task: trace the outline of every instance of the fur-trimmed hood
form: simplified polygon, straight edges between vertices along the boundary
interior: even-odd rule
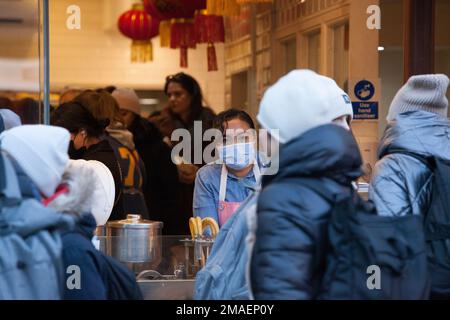
[[[104,225],[110,216],[114,204],[115,188],[114,181],[111,173],[105,165],[97,161],[71,160],[66,168],[63,177],[62,183],[68,186],[69,192],[59,195],[47,205],[59,212],[74,214],[80,216],[87,213],[92,213],[98,225]]]

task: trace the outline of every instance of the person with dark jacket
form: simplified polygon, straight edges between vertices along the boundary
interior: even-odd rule
[[[180,186],[176,167],[171,158],[171,150],[164,142],[161,134],[158,129],[154,124],[140,116],[140,108],[139,99],[136,93],[133,89],[123,88],[117,88],[112,94],[119,106],[124,123],[127,128],[133,135],[133,140],[137,150],[145,165],[145,169],[147,176],[146,183],[143,190],[149,213],[150,219],[164,222],[163,233],[167,235],[177,235],[183,227],[179,225],[184,222],[179,220],[180,210],[180,203],[178,197]]]
[[[108,141],[101,139],[110,120],[98,121],[83,104],[74,101],[63,104],[52,113],[51,118],[51,124],[65,128],[71,133],[71,143],[69,147],[69,155],[71,159],[96,160],[106,165],[113,175],[115,186],[115,195],[114,206],[109,220],[118,220],[126,218],[126,213],[123,205],[122,182],[123,180],[121,170],[113,150]]]
[[[279,170],[275,175],[263,177],[261,193],[258,200],[256,237],[251,260],[250,276],[253,295],[257,300],[314,299],[319,294],[329,245],[327,238],[329,222],[332,210],[331,204],[316,191],[307,186],[311,180],[326,193],[332,196],[340,194],[352,194],[352,182],[362,175],[361,167],[362,161],[358,146],[348,128],[347,120],[353,116],[353,112],[349,97],[337,85],[333,80],[319,75],[310,70],[296,70],[281,79],[265,93],[257,119],[264,129],[280,131],[269,131],[272,139],[277,139],[280,144],[278,156],[279,162]]]
[[[216,116],[214,112],[208,107],[203,106],[203,97],[201,88],[196,79],[189,75],[181,72],[167,77],[165,82],[164,91],[169,100],[167,108],[163,109],[160,115],[151,118],[163,135],[165,141],[173,148],[180,142],[170,140],[173,132],[178,129],[183,129],[190,133],[191,141],[191,154],[184,153],[175,155],[181,158],[177,166],[180,184],[180,191],[179,193],[181,208],[179,216],[179,230],[178,234],[190,234],[188,222],[193,213],[193,202],[194,184],[197,172],[199,168],[206,164],[203,160],[203,156],[197,164],[193,154],[198,154],[202,155],[209,142],[203,140],[203,135],[205,131],[213,127],[213,122]],[[195,130],[195,123],[201,124],[201,132]],[[202,137],[196,137],[195,132],[201,133]],[[202,141],[202,143],[195,143],[198,141]]]
[[[369,190],[369,198],[375,203],[379,215],[386,216],[426,215],[431,200],[433,175],[427,164],[410,155],[403,154],[400,152],[408,152],[421,157],[437,157],[450,161],[450,121],[447,117],[448,109],[448,102],[446,94],[450,79],[445,75],[423,75],[411,77],[408,81],[398,92],[391,104],[387,118],[388,124],[379,146],[378,153],[379,160],[375,167]],[[443,295],[450,297],[450,280],[446,280],[446,284],[439,286],[432,281],[432,297]],[[450,247],[447,242],[445,250],[450,255]]]
[[[128,214],[140,215],[144,219],[149,219],[148,211],[143,191],[147,178],[143,161],[135,146],[133,139],[133,134],[128,130],[124,124],[124,120],[120,114],[120,109],[117,102],[110,93],[104,90],[100,90],[97,92],[90,90],[86,90],[73,100],[85,106],[98,121],[109,120],[109,124],[101,138],[108,141],[114,152],[122,177],[123,210]]]
[[[139,300],[143,298],[132,272],[119,262],[103,253],[95,248],[92,241],[96,227],[109,216],[110,211],[98,210],[94,217],[93,213],[95,208],[111,208],[110,201],[111,196],[107,184],[113,183],[109,172],[102,164],[95,161],[71,160],[66,168],[61,184],[61,192],[48,203],[49,207],[62,214],[70,215],[76,218],[76,228],[61,234],[63,247],[62,254],[66,280],[64,290],[64,300]]]

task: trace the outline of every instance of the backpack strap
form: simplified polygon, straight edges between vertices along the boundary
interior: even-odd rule
[[[449,176],[450,174],[450,169],[449,165],[445,165],[440,162],[434,156],[427,157],[419,155],[415,153],[399,149],[389,150],[389,154],[403,154],[416,159],[425,164],[434,175],[434,185],[435,187],[437,182],[441,187],[432,191],[431,203],[436,196],[435,192],[447,193],[446,190],[441,190],[442,186],[446,186],[445,179],[440,175]],[[446,239],[450,239],[450,228],[448,224],[443,224],[436,221],[440,217],[445,214],[439,206],[439,211],[430,207],[425,214],[424,227],[426,239],[428,241],[437,241]],[[439,197],[446,200],[448,202],[447,197],[440,195]],[[444,205],[450,209],[450,202]]]
[[[388,154],[402,154],[413,158],[419,161],[425,165],[432,171],[434,171],[436,164],[435,158],[433,156],[425,157],[427,156],[422,156],[416,153],[412,152],[402,149],[389,149]]]
[[[450,225],[449,220],[450,216],[449,212],[450,208],[450,199],[449,195],[450,189],[450,183],[449,179],[450,175],[450,163],[447,161],[441,161],[441,159],[436,159],[432,194],[431,195],[431,204],[428,210],[425,220],[425,230],[427,241],[435,241],[439,240],[450,239]]]

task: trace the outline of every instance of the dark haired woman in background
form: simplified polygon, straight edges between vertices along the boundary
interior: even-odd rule
[[[23,124],[38,124],[40,121],[40,115],[39,117],[40,109],[39,102],[29,97],[14,101],[13,106],[13,111],[19,115],[21,119]]]
[[[220,130],[223,136],[223,141],[218,142],[216,149],[222,164],[208,164],[199,170],[196,178],[193,205],[194,214],[202,218],[209,217],[214,218],[221,228],[251,193],[252,188],[260,182],[260,170],[257,160],[256,135],[254,122],[248,114],[242,110],[230,109],[219,114],[216,119],[214,127]]]
[[[124,218],[126,214],[123,205],[122,182],[123,180],[119,165],[114,152],[108,141],[102,139],[106,128],[109,124],[109,120],[97,120],[85,106],[78,102],[69,102],[63,104],[51,114],[51,124],[57,126],[63,127],[69,131],[71,135],[71,141],[69,149],[69,156],[73,159],[96,160],[106,165],[113,175],[115,186],[115,197],[114,206],[109,220],[119,220]]]
[[[120,109],[116,101],[111,94],[104,90],[93,91],[91,90],[86,90],[74,99],[74,101],[84,105],[97,120],[109,120],[109,124],[102,138],[108,141],[114,152],[122,174],[122,187],[124,211],[128,214],[136,214],[140,215],[145,219],[149,219],[149,215],[143,191],[144,185],[148,182],[144,163],[136,149],[133,139],[133,134],[126,128],[124,120],[120,113]]]
[[[167,108],[162,111],[160,115],[149,118],[149,120],[154,121],[165,138],[165,141],[170,141],[172,148],[176,142],[170,140],[173,131],[177,129],[185,129],[189,131],[191,138],[191,155],[183,154],[183,163],[177,165],[179,177],[181,183],[180,202],[182,209],[179,220],[178,234],[190,234],[188,221],[192,214],[192,202],[195,178],[198,170],[204,163],[198,163],[194,164],[194,155],[196,151],[203,155],[203,151],[209,142],[195,143],[196,139],[202,142],[203,133],[212,127],[215,116],[214,112],[209,108],[203,106],[203,97],[201,89],[197,81],[190,75],[183,73],[179,73],[172,76],[167,77],[164,89],[169,101]],[[199,120],[202,125],[202,137],[194,137],[194,123]]]

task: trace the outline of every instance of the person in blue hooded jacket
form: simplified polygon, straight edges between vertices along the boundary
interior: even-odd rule
[[[263,176],[262,189],[258,199],[256,236],[250,266],[250,278],[253,295],[257,300],[283,300],[314,299],[320,294],[322,277],[325,271],[328,240],[328,226],[331,216],[332,208],[328,201],[307,186],[306,179],[313,179],[314,183],[332,196],[340,194],[352,194],[352,182],[362,175],[362,161],[358,146],[353,136],[349,131],[348,120],[352,118],[353,112],[349,97],[332,79],[317,74],[309,70],[295,70],[279,80],[274,86],[268,89],[263,98],[257,118],[264,129],[279,130],[278,136],[271,135],[280,142],[278,157],[279,169],[276,174]]]
[[[106,222],[112,210],[114,201],[114,180],[108,168],[103,164],[97,161],[71,160],[66,168],[61,185],[61,190],[48,202],[48,206],[58,212],[76,217],[76,224],[75,229],[62,234],[62,241],[63,247],[62,254],[65,271],[66,283],[64,289],[64,300],[141,300],[142,296],[133,273],[119,262],[96,249],[92,241],[96,227]]]
[[[369,190],[369,198],[375,203],[379,215],[385,216],[426,215],[431,199],[433,174],[429,167],[423,162],[413,156],[399,152],[407,152],[422,157],[436,157],[446,160],[450,160],[450,121],[447,117],[448,111],[448,102],[446,94],[450,79],[445,75],[439,74],[412,76],[396,95],[391,104],[387,118],[388,125],[380,142],[378,153],[379,160],[375,167]],[[436,273],[431,271],[432,279],[432,298],[450,298],[450,279],[438,279],[432,276]],[[446,244],[440,249],[444,251],[448,261],[450,253],[450,246],[447,239]],[[446,268],[450,268],[449,263]]]
[[[4,131],[21,125],[21,120],[19,116],[15,113],[12,111],[8,109],[0,109],[0,133]]]
[[[0,208],[2,230],[8,230],[0,235],[0,299],[15,299],[28,300],[32,299],[49,300],[61,299],[64,283],[62,265],[62,248],[59,233],[72,228],[75,223],[71,217],[61,215],[41,204],[42,200],[52,197],[60,182],[65,168],[69,159],[67,154],[70,138],[69,132],[64,129],[50,126],[36,125],[25,125],[11,128],[0,134],[0,155],[3,165],[0,172],[0,178],[3,182],[1,193],[2,204]],[[15,200],[5,202],[5,198]]]

